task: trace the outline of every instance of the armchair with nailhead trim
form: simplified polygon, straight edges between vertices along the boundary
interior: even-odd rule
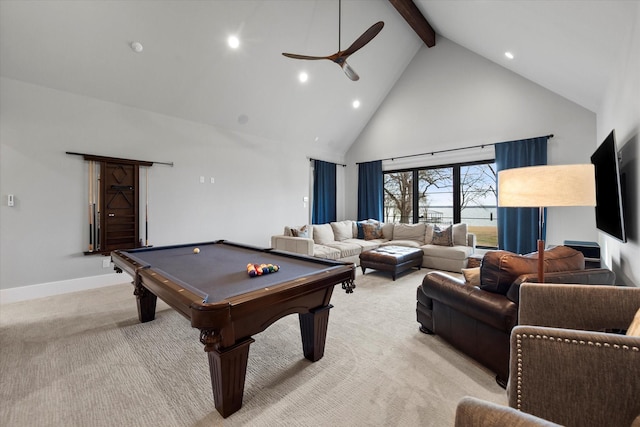
[[[519,324],[512,331],[508,392],[509,406],[526,413],[566,426],[640,426],[640,337],[624,335],[624,331],[630,326],[640,306],[640,288],[619,286],[524,284],[520,289]]]

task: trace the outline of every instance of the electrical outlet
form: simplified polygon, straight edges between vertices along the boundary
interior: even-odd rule
[[[104,258],[102,262],[102,267],[105,268],[109,268],[111,264],[111,260],[108,256],[107,258]]]

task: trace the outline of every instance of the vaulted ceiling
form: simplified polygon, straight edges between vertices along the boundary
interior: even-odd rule
[[[124,1],[0,0],[0,76],[87,96],[273,140],[319,147],[325,152],[345,153],[387,95],[419,49],[429,49],[389,0],[342,0],[340,47],[344,49],[376,21],[385,21],[384,29],[370,43],[349,58],[349,64],[360,74],[360,81],[350,81],[335,63],[328,61],[301,61],[281,56],[282,51],[313,55],[330,55],[338,50],[338,0]],[[638,1],[536,1],[445,1],[415,0],[416,7],[436,31],[436,47],[439,36],[447,38],[591,110],[596,112],[621,48],[626,45],[637,16]],[[229,49],[226,38],[234,33],[240,39],[239,49]],[[137,40],[144,48],[137,54],[130,45]],[[302,70],[310,76],[304,84],[297,77]],[[504,51],[514,52],[514,60],[504,58]],[[353,100],[361,101],[358,110],[352,107]]]

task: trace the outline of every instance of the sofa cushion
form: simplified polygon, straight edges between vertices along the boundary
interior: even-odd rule
[[[417,242],[419,246],[424,244],[425,232],[425,224],[421,223],[415,224],[398,223],[394,225],[393,232],[393,240],[398,241],[405,240]]]
[[[443,229],[436,227],[434,229],[431,244],[435,245],[444,246],[453,246],[453,242],[452,227],[450,226]]]
[[[381,223],[382,234],[381,238],[383,238],[387,240],[392,240],[393,238],[393,232],[395,224],[393,223]]]
[[[353,237],[353,221],[349,220],[337,222],[331,222],[330,224],[333,231],[335,241],[343,241],[349,239]]]
[[[360,246],[363,252],[366,251],[378,248],[383,242],[382,241],[378,239],[366,240],[361,239],[357,239],[353,238],[355,239],[348,239],[342,242],[345,243],[351,243]]]
[[[407,247],[420,248],[422,245],[418,242],[414,240],[394,240],[383,243],[381,246],[402,246]]]
[[[452,225],[452,235],[453,245],[461,245],[466,246],[468,243],[468,227],[466,223],[460,223]]]
[[[358,255],[362,252],[362,248],[359,244],[345,242],[345,241],[339,242],[332,242],[325,245],[326,246],[340,250],[340,258],[344,258]]]
[[[537,252],[526,255],[519,255],[507,251],[499,250],[497,251],[489,251],[484,255],[481,266],[481,283],[480,288],[487,291],[505,295],[514,281],[521,275],[537,272]],[[565,246],[558,246],[545,251],[544,262],[544,272],[551,272],[584,270],[584,257],[581,252]]]
[[[314,225],[313,236],[314,242],[317,244],[324,244],[336,241],[335,240],[333,230],[330,224],[321,224],[317,225]]]
[[[424,245],[421,247],[425,256],[425,257],[438,258],[444,258],[461,261],[465,260],[473,253],[474,249],[468,246],[442,246],[430,244],[431,245]]]
[[[314,257],[329,259],[333,260],[337,260],[341,257],[341,253],[339,249],[333,248],[325,245],[315,244],[314,247]]]

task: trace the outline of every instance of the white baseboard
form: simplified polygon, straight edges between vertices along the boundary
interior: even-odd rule
[[[110,274],[88,277],[59,281],[0,290],[0,305],[39,298],[98,288],[108,286],[130,282],[132,281],[132,277],[125,273],[120,274],[116,273]]]

